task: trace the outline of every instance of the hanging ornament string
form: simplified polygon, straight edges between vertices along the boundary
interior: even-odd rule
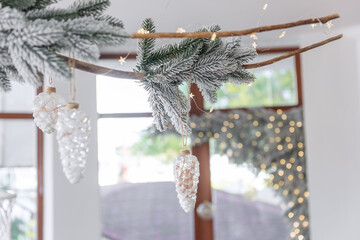
[[[75,101],[76,97],[76,90],[77,92],[76,88],[75,73],[75,65],[76,63],[74,58],[72,58],[71,62],[70,60],[71,73],[72,77],[70,83],[70,97],[73,102]]]
[[[49,86],[45,88],[45,92],[50,94],[51,93],[56,93],[56,89],[57,88],[53,87],[53,80],[51,76],[50,76],[48,81],[49,85]],[[57,107],[53,110],[57,110],[59,108]]]
[[[193,101],[198,110],[206,114],[212,113],[214,109],[212,106],[209,111],[206,111],[200,108],[197,103],[195,99],[193,98],[194,96],[191,92],[190,97]]]
[[[182,149],[179,156],[175,159],[174,164],[174,180],[176,188],[178,198],[181,206],[186,213],[188,213],[194,210],[196,201],[197,188],[198,186],[200,173],[199,162],[195,155],[191,155],[189,150],[185,149],[187,146],[187,141],[189,133],[186,128],[186,134],[184,134],[183,118],[183,114],[181,104],[180,91],[177,87],[179,109],[182,140]],[[188,128],[189,124],[189,119],[191,92],[192,75],[191,73],[188,83],[188,94],[187,99],[185,127]]]
[[[192,80],[192,76],[191,74],[189,79],[188,86],[188,94],[187,98],[186,115],[186,119],[185,126],[188,126],[189,122],[190,103],[191,93],[190,94]],[[184,132],[184,128],[182,120],[181,121],[180,125],[181,127],[182,146],[183,150],[184,149],[187,147],[188,139],[188,133],[185,134]],[[182,109],[181,105],[180,92],[179,88],[177,89],[178,101],[180,118],[182,118]]]

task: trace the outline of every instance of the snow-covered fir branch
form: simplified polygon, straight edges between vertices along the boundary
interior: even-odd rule
[[[159,131],[165,131],[170,122],[179,133],[189,134],[191,130],[186,123],[186,119],[187,99],[182,92],[178,91],[180,84],[191,82],[197,85],[206,101],[213,103],[217,101],[217,92],[224,83],[229,82],[237,84],[247,84],[254,81],[254,75],[243,68],[243,65],[257,56],[256,51],[252,48],[243,48],[240,43],[240,39],[236,38],[226,42],[218,38],[214,40],[207,38],[200,38],[196,39],[185,39],[178,43],[163,46],[155,50],[155,39],[145,39],[139,42],[136,71],[145,73],[145,79],[141,83],[149,93],[149,102],[153,112],[154,122]],[[147,19],[142,23],[142,28],[150,33],[155,33],[155,24],[151,19]],[[200,29],[198,32],[216,32],[220,30],[220,27],[215,25]]]
[[[0,0],[1,7],[0,10],[0,65],[1,69],[0,80],[0,88],[6,91],[11,90],[11,80],[24,80],[37,86],[41,85],[41,80],[39,73],[52,76],[55,79],[70,79],[70,70],[67,62],[66,62],[56,54],[61,53],[70,53],[76,58],[87,61],[96,61],[100,55],[99,46],[119,45],[129,36],[124,33],[122,22],[114,17],[103,15],[104,10],[110,5],[110,0],[77,0],[69,7],[65,9],[52,8],[52,4],[58,2],[57,0]]]

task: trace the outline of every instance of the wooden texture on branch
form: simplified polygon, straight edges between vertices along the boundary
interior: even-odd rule
[[[324,17],[318,18],[313,18],[296,21],[283,24],[272,25],[259,27],[236,31],[228,31],[216,32],[216,37],[230,37],[246,35],[263,32],[290,28],[299,26],[304,25],[320,23],[324,24],[331,20],[335,19],[340,18],[339,14],[333,14]],[[139,39],[162,38],[211,38],[213,33],[214,32],[192,32],[190,33],[149,33],[145,34],[139,33],[132,33],[130,38]]]
[[[130,72],[113,69],[108,68],[84,62],[70,58],[65,56],[61,56],[68,62],[70,66],[74,63],[76,69],[77,69],[95,74],[124,79],[144,80],[144,73]],[[250,69],[257,68],[269,65],[282,60],[293,56],[310,50],[324,45],[337,40],[344,36],[341,34],[334,37],[325,40],[291,52],[287,53],[275,58],[262,62],[252,64],[242,65],[246,69]]]
[[[336,36],[325,40],[308,46],[282,55],[278,57],[265,61],[252,64],[243,65],[244,68],[246,69],[250,69],[257,68],[273,64],[274,63],[282,60],[296,55],[310,50],[324,45],[342,38],[343,36],[343,34],[341,34]]]
[[[80,61],[75,59],[60,55],[63,59],[69,63],[69,66],[73,66],[73,63],[75,68],[83,71],[95,74],[106,76],[117,78],[128,79],[138,80],[142,80],[144,79],[144,75],[143,73],[131,72],[123,71],[109,68],[96,65]]]

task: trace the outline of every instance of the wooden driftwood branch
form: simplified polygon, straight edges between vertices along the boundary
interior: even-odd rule
[[[299,26],[304,25],[320,23],[324,24],[331,20],[335,19],[340,18],[339,14],[334,14],[319,18],[313,18],[282,24],[273,25],[265,26],[243,30],[237,31],[216,32],[216,37],[229,37],[246,35],[263,32],[290,28]],[[199,32],[195,33],[191,32],[192,33],[147,33],[149,34],[133,33],[131,34],[131,38],[138,39],[163,38],[211,38],[214,32]]]
[[[77,69],[96,74],[112,77],[125,79],[142,80],[144,79],[144,73],[130,72],[117,70],[99,66],[93,64],[87,63],[64,56],[62,56],[65,60],[72,64],[74,64]],[[298,49],[275,58],[262,62],[252,64],[244,65],[242,66],[246,69],[250,69],[257,68],[272,64],[279,61],[310,50],[321,46],[344,37],[342,34],[336,36],[314,44],[308,46],[303,48]]]
[[[296,55],[310,50],[321,46],[337,40],[342,38],[343,36],[343,34],[341,34],[336,36],[325,40],[308,46],[282,55],[278,57],[265,61],[257,63],[245,65],[242,66],[246,69],[250,69],[257,68],[273,64],[274,63],[282,60]]]
[[[95,74],[107,76],[116,78],[129,79],[138,80],[142,80],[144,79],[144,75],[143,73],[131,72],[123,71],[109,68],[96,65],[80,61],[75,59],[60,55],[63,59],[69,63],[69,66],[73,66],[77,69],[87,72]]]

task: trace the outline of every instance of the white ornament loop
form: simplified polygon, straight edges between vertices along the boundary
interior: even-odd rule
[[[65,104],[65,99],[60,95],[56,93],[56,89],[53,87],[48,87],[45,92],[43,92],[36,96],[33,102],[33,111],[34,121],[37,126],[45,133],[49,134],[55,132],[55,127],[58,117],[59,107]]]
[[[90,120],[88,116],[76,108],[79,106],[76,104],[67,104],[67,108],[59,112],[58,121],[56,125],[57,135],[57,139],[59,147],[59,151],[64,174],[71,184],[76,183],[80,181],[84,174],[86,165],[87,154],[89,150],[88,145],[89,145],[91,125],[90,127]]]
[[[199,163],[196,156],[191,155],[189,151],[185,150],[186,151],[181,151],[180,156],[177,157],[174,163],[174,172],[176,188],[178,195],[179,202],[184,211],[188,213],[194,209],[196,201],[197,185],[198,187],[200,173],[199,170]]]

